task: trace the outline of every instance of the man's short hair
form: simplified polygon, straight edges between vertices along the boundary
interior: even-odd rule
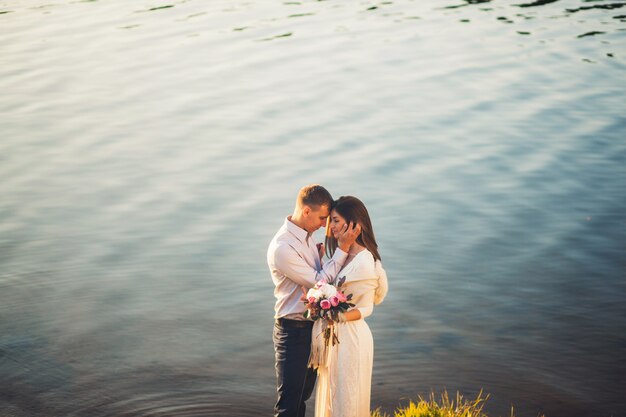
[[[313,184],[301,188],[298,195],[297,200],[297,204],[302,206],[306,205],[316,210],[321,206],[326,206],[330,209],[332,207],[333,201],[331,194],[322,186],[317,184]]]

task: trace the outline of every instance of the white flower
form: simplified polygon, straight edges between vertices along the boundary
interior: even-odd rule
[[[335,296],[337,293],[337,289],[333,285],[327,284],[323,285],[320,289],[325,298],[329,299],[331,297]]]
[[[311,288],[307,293],[307,298],[314,297],[316,300],[322,297],[323,295],[321,290],[315,288]]]

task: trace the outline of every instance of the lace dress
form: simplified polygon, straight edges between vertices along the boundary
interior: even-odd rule
[[[353,295],[352,301],[361,312],[361,319],[347,322],[335,323],[334,327],[339,340],[338,344],[325,348],[323,339],[324,323],[320,320],[316,321],[313,330],[312,349],[320,352],[321,359],[312,364],[318,371],[316,390],[315,417],[370,417],[370,403],[373,356],[373,339],[370,329],[364,319],[372,313],[374,304],[380,304],[387,293],[387,278],[380,261],[375,261],[371,253],[363,249],[337,276],[347,278],[342,288],[344,293]]]

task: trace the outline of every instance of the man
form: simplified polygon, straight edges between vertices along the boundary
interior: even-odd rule
[[[334,280],[346,261],[348,251],[360,232],[360,226],[351,224],[344,226],[338,237],[338,247],[332,258],[322,266],[320,251],[311,234],[325,225],[333,202],[331,195],[325,188],[319,185],[310,185],[302,188],[299,192],[293,214],[287,218],[269,245],[267,258],[275,288],[275,323],[273,337],[276,362],[277,388],[278,399],[274,409],[275,417],[304,417],[306,408],[305,402],[311,395],[315,384],[316,372],[307,366],[309,357],[313,322],[302,317],[306,307],[301,300],[302,288],[310,289],[319,279]]]

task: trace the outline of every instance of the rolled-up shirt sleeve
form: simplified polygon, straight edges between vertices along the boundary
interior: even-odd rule
[[[369,316],[373,313],[374,302],[374,296],[373,291],[367,290],[359,299],[355,307],[359,310],[361,314],[361,318],[363,319]]]
[[[381,304],[387,294],[388,290],[388,280],[386,272],[382,266],[381,261],[376,261],[375,265],[376,267],[376,271],[378,275],[379,279],[379,284],[375,292],[374,302],[376,305]]]
[[[373,305],[368,305],[370,306],[361,306],[357,307],[361,314],[361,318],[363,319],[370,316],[372,314],[373,310]]]
[[[313,287],[318,280],[325,279],[328,281],[334,280],[346,261],[347,253],[338,248],[331,259],[326,262],[319,271],[307,263],[298,252],[298,251],[289,244],[284,243],[277,246],[274,256],[274,266],[280,273],[299,285],[309,288]]]

